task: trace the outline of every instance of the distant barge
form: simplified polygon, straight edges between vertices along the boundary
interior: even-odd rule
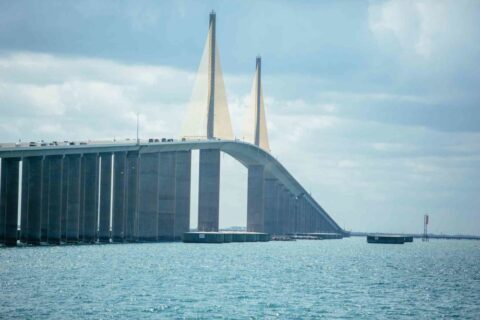
[[[249,232],[187,232],[183,234],[182,241],[186,243],[219,243],[242,242],[267,242],[271,240],[270,234],[265,233]]]
[[[387,235],[367,235],[367,241],[368,243],[387,244],[403,244],[406,242],[413,242],[413,237],[411,236],[407,236]]]

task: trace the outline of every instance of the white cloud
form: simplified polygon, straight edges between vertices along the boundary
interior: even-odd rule
[[[82,58],[68,58],[42,54],[20,53],[0,57],[0,109],[4,118],[16,119],[19,130],[9,131],[6,126],[0,133],[1,141],[44,139],[60,140],[67,139],[88,139],[112,137],[134,137],[136,112],[141,112],[141,132],[143,137],[169,135],[176,135],[178,131],[177,124],[180,120],[189,97],[184,93],[189,92],[193,77],[190,73],[168,67],[156,66],[126,65],[106,60]],[[173,121],[162,121],[166,112]]]
[[[471,37],[478,33],[478,2],[472,1],[445,1],[427,0],[423,1],[407,0],[391,0],[372,3],[369,7],[369,22],[370,30],[380,39],[387,39],[392,36],[401,46],[405,52],[413,53],[418,57],[429,59],[439,54],[444,55],[450,51],[461,52],[473,39]]]

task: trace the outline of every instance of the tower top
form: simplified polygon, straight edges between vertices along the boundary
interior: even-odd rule
[[[210,15],[209,30],[201,60],[187,113],[182,130],[182,137],[189,139],[233,139],[233,134],[228,107],[218,47],[216,41],[216,15],[213,9]]]
[[[251,95],[251,104],[245,119],[245,132],[244,136],[245,140],[254,144],[267,151],[270,151],[268,137],[264,103],[261,76],[261,56],[257,54],[256,61],[256,68]]]

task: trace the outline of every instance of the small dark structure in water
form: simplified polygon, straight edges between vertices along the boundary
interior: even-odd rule
[[[367,241],[368,243],[389,244],[404,244],[406,238],[405,236],[387,235],[367,235]],[[412,240],[413,242],[413,237]]]
[[[296,234],[291,234],[287,235],[294,239],[303,240],[317,240],[338,239],[342,239],[343,235],[339,233],[294,233]]]
[[[187,232],[183,234],[182,241],[186,243],[219,243],[242,242],[266,242],[270,241],[270,234],[265,233],[247,232]]]

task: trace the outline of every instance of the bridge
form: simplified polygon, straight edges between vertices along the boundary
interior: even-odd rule
[[[35,146],[23,145],[3,145],[0,149],[1,168],[0,197],[0,243],[13,247],[19,242],[30,244],[41,244],[176,241],[190,229],[191,151],[199,149],[198,231],[219,231],[220,153],[228,153],[248,169],[247,208],[247,231],[275,234],[316,233],[345,233],[339,226],[278,160],[270,154],[261,80],[261,58],[257,56],[249,115],[243,142],[233,137],[218,49],[215,36],[216,16],[211,12],[207,39],[180,139],[160,142],[136,141],[117,143],[59,144]]]

